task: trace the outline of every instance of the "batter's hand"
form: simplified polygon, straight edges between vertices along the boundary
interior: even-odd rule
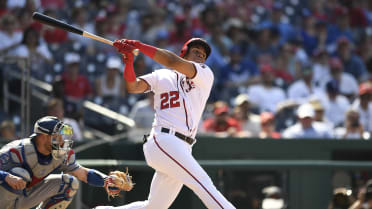
[[[5,180],[9,185],[10,186],[14,189],[17,190],[23,190],[26,186],[26,181],[25,181],[21,178],[17,176],[11,175],[13,174],[8,174],[5,179]]]
[[[120,39],[122,40],[116,40],[113,44],[113,45],[120,53],[124,54],[128,53],[132,53],[136,48],[135,45],[125,42],[128,40],[124,39]]]
[[[134,58],[134,57],[133,53],[123,53],[122,59],[123,57],[123,61],[126,65],[129,64],[133,64]]]
[[[123,42],[133,46],[137,48],[139,48],[142,43],[141,42],[137,40],[133,40],[123,39],[125,41]]]
[[[120,40],[116,40],[119,41],[124,44],[125,43],[135,47],[135,48],[139,48],[142,43],[141,42],[137,40],[122,39]],[[116,42],[115,40],[114,44]]]

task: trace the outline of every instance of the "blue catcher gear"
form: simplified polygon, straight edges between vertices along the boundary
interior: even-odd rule
[[[64,123],[57,118],[58,117],[50,116],[45,116],[36,121],[35,125],[34,126],[34,133],[41,134],[45,134],[50,135],[57,134],[61,128],[63,124]]]
[[[62,176],[62,182],[59,189],[59,194],[56,195],[41,203],[36,209],[66,209],[71,202],[75,194],[79,187],[79,181],[74,177],[70,175],[64,174]]]
[[[73,141],[71,140],[73,135],[73,131],[71,126],[60,121],[57,117],[50,116],[46,116],[36,121],[36,122],[34,126],[34,133],[39,134],[44,134],[51,135],[52,137],[52,156],[56,159],[60,159],[64,157],[65,157],[72,147]]]

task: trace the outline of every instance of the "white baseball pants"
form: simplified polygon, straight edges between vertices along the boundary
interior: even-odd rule
[[[233,209],[235,208],[216,188],[210,178],[204,170],[198,163],[191,154],[192,148],[190,145],[173,135],[159,132],[157,132],[149,137],[143,148],[146,160],[149,166],[150,166],[156,170],[152,181],[148,200],[144,201],[134,202],[125,206],[115,207],[101,206],[96,209],[109,209],[113,208],[122,209],[139,209],[143,208],[150,209],[166,209],[170,207],[184,184],[188,187],[200,198],[207,208],[212,209]]]

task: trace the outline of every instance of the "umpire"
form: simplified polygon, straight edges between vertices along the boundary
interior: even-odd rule
[[[62,209],[66,209],[71,202],[74,195],[79,187],[78,179],[93,186],[102,187],[104,186],[105,175],[93,169],[86,168],[75,162],[75,152],[71,149],[73,132],[72,128],[55,117],[47,116],[38,120],[34,126],[34,133],[28,138],[17,140],[7,144],[0,149],[0,203],[2,209],[23,209],[37,207],[37,209],[55,208]]]

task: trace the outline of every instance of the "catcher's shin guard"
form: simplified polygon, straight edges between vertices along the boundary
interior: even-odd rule
[[[66,209],[71,202],[75,194],[79,187],[79,181],[74,177],[70,175],[64,174],[62,176],[62,182],[59,189],[58,194],[41,203],[36,209]]]

